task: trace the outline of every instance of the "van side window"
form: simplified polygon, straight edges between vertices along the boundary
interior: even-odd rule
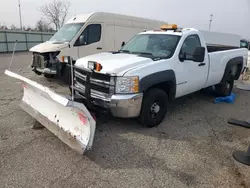
[[[82,33],[76,42],[75,46],[78,46],[87,45],[100,41],[101,37],[101,25],[99,24],[90,24],[92,25],[88,25]]]
[[[193,59],[193,55],[195,51],[196,47],[201,47],[201,43],[199,38],[198,35],[190,35],[192,36],[188,36],[185,40],[182,46],[180,53],[182,54],[186,53],[186,59],[192,60]]]

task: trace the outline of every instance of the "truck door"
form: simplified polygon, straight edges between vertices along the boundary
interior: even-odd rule
[[[207,79],[209,62],[207,54],[205,56],[204,63],[194,62],[192,59],[196,47],[201,47],[201,44],[200,39],[198,35],[189,35],[184,41],[179,53],[179,57],[185,53],[186,58],[183,62],[179,60],[178,62],[176,74],[177,83],[177,90],[176,97],[182,96],[199,90],[203,88],[205,84]]]
[[[92,23],[94,24],[90,24],[87,26],[79,37],[74,46],[77,46],[78,48],[78,58],[85,57],[83,56],[91,55],[97,53],[103,52],[105,50],[103,44],[103,35],[103,29],[102,24],[96,24]]]

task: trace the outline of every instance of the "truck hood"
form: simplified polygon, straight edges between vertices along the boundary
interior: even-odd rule
[[[52,41],[46,41],[46,42],[39,44],[33,47],[28,51],[32,52],[36,52],[40,53],[53,52],[59,51],[64,48],[68,47],[69,42],[61,43],[60,43]]]
[[[114,54],[110,53],[101,53],[93,55],[92,55],[81,58],[76,61],[75,66],[81,68],[88,68],[88,61],[92,61],[100,63],[102,65],[102,69],[100,73],[116,75],[118,74],[120,75],[124,73],[128,70],[132,68],[130,67],[136,68],[140,66],[144,65],[148,63],[152,63],[153,61],[152,59],[145,57],[141,57],[137,55],[133,54],[121,53]]]

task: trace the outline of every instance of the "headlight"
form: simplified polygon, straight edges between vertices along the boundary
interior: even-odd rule
[[[88,67],[90,70],[94,70],[98,72],[100,72],[102,69],[102,65],[99,63],[92,61],[88,61]]]
[[[129,77],[117,77],[116,80],[116,93],[138,93],[139,91],[139,77],[137,76],[133,76]]]
[[[64,62],[67,63],[71,63],[71,57],[69,56],[64,56]]]
[[[67,63],[68,63],[68,57],[66,57],[68,56],[64,57],[64,62]]]
[[[61,62],[64,63],[71,63],[72,60],[70,56],[62,56],[61,58]]]
[[[89,61],[88,64],[88,68],[92,70],[96,69],[95,68],[95,62],[91,61]]]

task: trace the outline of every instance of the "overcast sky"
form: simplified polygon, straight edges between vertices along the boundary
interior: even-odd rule
[[[87,12],[100,11],[120,13],[125,14],[149,18],[167,21],[170,23],[175,23],[184,27],[194,27],[200,29],[208,29],[210,14],[213,14],[212,30],[222,32],[235,33],[250,39],[250,0],[147,0],[101,0],[70,0],[72,5],[70,11],[70,16],[81,13]],[[37,10],[41,5],[52,0],[20,0],[21,2],[23,26],[34,26],[37,20],[43,16]],[[12,24],[19,25],[18,0],[0,0],[0,23],[10,25]]]

